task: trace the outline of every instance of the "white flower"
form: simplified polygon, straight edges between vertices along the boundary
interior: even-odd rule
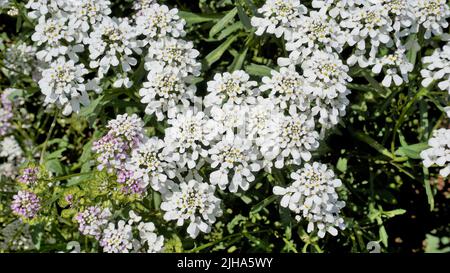
[[[138,14],[136,18],[136,23],[138,31],[149,38],[171,36],[176,38],[185,36],[184,26],[186,22],[178,16],[178,8],[170,9],[165,5],[160,5],[155,3],[147,8],[141,10]]]
[[[92,26],[96,27],[96,25],[102,21],[104,17],[109,15],[111,12],[110,6],[111,2],[107,0],[78,0],[70,2],[73,6],[73,11],[69,14],[71,15],[70,19],[74,28],[86,33],[90,28]]]
[[[163,195],[163,201],[161,204],[161,209],[165,211],[164,218],[167,221],[176,220],[178,226],[183,226],[185,221],[189,221],[189,225],[187,229],[188,234],[193,238],[197,237],[200,231],[204,233],[210,232],[212,224],[216,221],[216,217],[220,217],[222,215],[222,211],[220,207],[221,200],[214,195],[215,191],[215,187],[206,183],[199,182],[195,180],[191,180],[187,182],[183,182],[176,186],[168,193]]]
[[[155,114],[158,121],[164,120],[167,115],[170,119],[174,117],[178,106],[181,105],[188,106],[195,96],[196,89],[195,85],[188,85],[185,80],[177,71],[177,70],[171,67],[165,67],[156,63],[147,75],[147,81],[143,83],[143,87],[139,91],[139,95],[142,97],[140,102],[147,104],[145,111],[146,114],[150,115]]]
[[[208,82],[207,85],[208,85],[207,89],[209,93],[204,97],[204,105],[207,107],[214,105],[220,106],[224,103],[239,104],[243,103],[254,104],[257,93],[255,86],[258,84],[254,81],[249,81],[250,76],[244,71],[240,70],[237,70],[231,73],[227,72],[222,74],[216,73],[213,80]]]
[[[251,140],[255,140],[258,145],[261,145],[274,135],[278,131],[283,119],[283,115],[279,108],[276,106],[271,98],[266,98],[258,97],[256,105],[247,106],[245,118],[245,135],[247,139]]]
[[[38,23],[35,28],[35,31],[31,37],[32,40],[36,42],[38,46],[44,45],[43,49],[37,52],[36,56],[39,60],[43,60],[49,62],[55,57],[66,54],[68,47],[64,44],[68,42],[72,42],[74,40],[72,36],[73,35],[72,30],[69,29],[66,24],[68,19],[64,17],[47,19],[44,17],[40,17]]]
[[[378,51],[379,45],[384,44],[389,45],[393,43],[389,33],[393,30],[392,23],[388,10],[380,4],[364,4],[366,5],[351,8],[348,12],[348,17],[341,21],[340,24],[343,29],[347,29],[350,33],[347,42],[350,46],[356,45],[357,50],[366,50],[366,42],[369,42],[370,48],[370,56],[375,56]]]
[[[442,90],[446,90],[450,93],[450,42],[449,44],[444,45],[442,49],[436,49],[431,56],[427,56],[422,58],[425,68],[421,70],[421,74],[423,78],[422,85],[427,88],[433,81],[436,81],[438,86]]]
[[[155,0],[137,0],[133,1],[133,9],[138,10],[143,10],[148,8],[152,5]]]
[[[346,33],[342,31],[338,23],[332,18],[327,15],[324,9],[320,11],[311,11],[308,16],[304,16],[299,20],[299,24],[286,44],[286,50],[292,51],[290,54],[296,55],[304,58],[309,55],[316,49],[322,49],[328,52],[332,52],[333,49],[337,52],[341,52],[346,41]]]
[[[60,12],[65,8],[69,7],[69,9],[72,4],[72,1],[60,0],[29,0],[25,7],[26,8],[30,10],[31,10],[28,14],[29,17],[33,19],[39,18],[48,14],[56,14]]]
[[[116,67],[120,66],[122,72],[130,72],[132,68],[131,67],[137,65],[137,60],[132,56],[133,52],[140,54],[142,53],[140,42],[136,40],[137,33],[135,29],[129,25],[128,20],[124,19],[123,20],[113,19],[109,17],[104,17],[100,24],[93,29],[88,38],[85,38],[83,42],[89,46],[89,57],[91,60],[89,67],[94,68],[98,68],[98,77],[103,78],[109,70],[111,66]]]
[[[147,186],[150,182],[151,187],[156,191],[165,191],[170,182],[166,174],[171,178],[175,175],[170,164],[166,160],[166,156],[161,152],[165,146],[165,143],[161,140],[155,137],[153,137],[140,144],[137,148],[132,151],[131,157],[127,163],[126,168],[134,172],[134,178],[142,178]]]
[[[450,175],[450,129],[442,128],[434,131],[432,137],[429,139],[428,144],[431,148],[422,151],[420,155],[423,159],[423,163],[426,168],[430,167],[434,164],[441,168],[439,172],[444,178]]]
[[[168,120],[170,127],[165,130],[165,141],[167,146],[166,149],[167,149],[172,161],[183,167],[187,164],[188,168],[191,169],[195,167],[199,157],[205,158],[208,156],[208,152],[205,148],[209,146],[211,141],[217,136],[217,126],[215,120],[210,119],[202,112],[196,112],[195,114],[191,108],[185,112],[177,115],[176,118]]]
[[[385,76],[381,84],[386,87],[390,87],[393,80],[396,86],[398,86],[404,82],[408,83],[408,74],[414,69],[414,65],[409,62],[405,53],[406,49],[404,47],[400,47],[392,54],[388,54],[380,58],[375,58],[375,64],[372,69],[375,74],[379,74],[384,66],[385,70]]]
[[[443,29],[446,29],[449,25],[447,21],[450,16],[450,8],[446,0],[412,0],[411,4],[414,14],[416,18],[412,27],[413,32],[418,32],[419,26],[423,26],[425,29],[424,39],[430,39],[433,34],[437,36],[443,34]]]
[[[150,41],[149,46],[148,53],[146,57],[145,68],[146,70],[151,71],[154,66],[169,66],[183,77],[190,75],[198,76],[200,73],[201,64],[197,62],[196,58],[197,58],[200,52],[193,48],[193,42],[168,37],[164,37],[154,41]]]
[[[347,95],[351,93],[348,89],[346,92],[340,94],[336,97],[332,99],[328,98],[321,99],[320,97],[316,97],[313,101],[313,105],[314,105],[311,109],[311,114],[314,116],[319,116],[318,122],[322,125],[322,130],[325,129],[330,128],[335,125],[339,122],[339,117],[346,116],[346,109],[349,104],[349,100],[347,99]]]
[[[285,67],[281,67],[279,72],[273,70],[271,71],[272,77],[270,78],[266,76],[262,78],[263,84],[258,88],[263,92],[269,89],[269,98],[283,109],[288,109],[291,107],[297,108],[304,112],[310,106],[309,99],[309,92],[305,90],[307,83],[303,77],[293,69],[290,69]]]
[[[345,202],[340,201],[335,189],[342,185],[341,181],[336,179],[332,170],[327,170],[327,165],[315,162],[311,165],[307,163],[303,168],[291,174],[291,178],[295,180],[291,185],[285,188],[276,186],[273,189],[274,194],[283,196],[279,205],[288,208],[296,214],[296,220],[300,221],[304,218],[308,223],[307,232],[310,233],[317,229],[317,233],[320,238],[323,238],[327,232],[336,237],[338,232],[337,228],[343,230],[345,227],[344,220],[339,215],[340,210],[345,206]]]
[[[60,57],[54,62],[50,64],[50,67],[42,72],[42,78],[39,82],[39,86],[42,92],[45,96],[45,103],[54,103],[59,107],[63,107],[63,114],[68,115],[74,112],[79,112],[80,108],[80,103],[85,106],[89,104],[89,97],[86,91],[95,89],[95,87],[84,83],[84,75],[88,73],[87,69],[85,68],[83,64],[75,64],[73,60],[66,61],[65,57]]]
[[[285,159],[288,158],[288,163],[299,165],[303,161],[309,161],[312,155],[311,155],[310,151],[315,150],[319,145],[318,141],[319,135],[315,130],[315,124],[313,119],[303,114],[292,116],[286,116],[282,119],[282,123],[278,131],[275,150],[271,154],[273,158],[269,158],[269,160],[275,160],[275,168],[282,168],[285,164]]]
[[[13,136],[8,136],[3,139],[0,143],[0,157],[3,157],[7,159],[7,161],[11,162],[16,161],[21,158],[22,158],[23,154],[23,152],[21,148],[16,140]]]
[[[114,223],[109,223],[108,227],[103,231],[102,237],[100,241],[100,245],[103,249],[104,252],[111,253],[129,253],[133,246],[132,243],[133,236],[132,231],[132,226],[127,224],[122,220],[120,220],[117,225],[117,229]]]
[[[252,26],[256,27],[255,35],[261,35],[265,32],[276,35],[278,39],[284,34],[287,39],[295,27],[299,26],[299,18],[307,12],[307,8],[299,2],[301,0],[267,0],[265,4],[262,7],[258,9],[258,13],[262,15],[262,17],[252,17],[251,22]]]
[[[339,94],[343,94],[347,92],[346,84],[352,80],[350,76],[347,73],[349,69],[339,58],[336,53],[329,53],[322,51],[314,51],[311,57],[304,61],[301,66],[303,70],[303,74],[305,78],[310,84],[306,89],[311,92],[314,97],[319,97],[322,99],[326,98],[331,99],[336,98]]]
[[[126,73],[122,73],[124,74],[119,74],[118,73],[117,78],[112,85],[114,88],[118,88],[122,87],[129,88],[133,85],[133,81],[129,79],[129,78]]]
[[[135,249],[138,248],[143,248],[147,250],[144,252],[151,253],[157,253],[162,251],[163,250],[164,242],[164,237],[161,235],[158,236],[155,232],[155,225],[151,222],[140,222],[137,228],[139,232],[139,236],[140,240],[138,244],[134,243],[136,244]]]
[[[245,133],[244,130],[245,120],[244,118],[247,112],[247,107],[237,104],[225,104],[222,106],[213,106],[210,110],[205,112],[209,114],[217,123],[218,128],[217,129],[220,134],[233,134],[237,129],[241,133]]]
[[[255,177],[253,173],[258,171],[261,169],[261,165],[259,161],[259,153],[250,140],[236,135],[227,134],[222,140],[213,146],[209,150],[211,165],[212,169],[217,169],[210,174],[210,182],[214,185],[218,185],[221,190],[228,188],[230,192],[237,192],[239,188],[243,189],[245,192],[249,187],[249,183],[254,181]]]
[[[345,9],[347,8],[347,9],[364,3],[368,1],[365,0],[313,0],[311,4],[313,8],[318,9],[325,9],[329,11],[331,16],[334,18],[340,15],[344,17],[346,17],[345,14],[348,14],[348,10],[344,13]],[[340,11],[341,12],[345,15],[341,15]]]
[[[397,32],[400,37],[406,36],[410,34],[410,29],[412,25],[416,19],[413,11],[412,4],[410,4],[414,1],[406,0],[371,0],[372,3],[378,3],[382,4],[385,9],[387,9],[393,19],[393,29]]]

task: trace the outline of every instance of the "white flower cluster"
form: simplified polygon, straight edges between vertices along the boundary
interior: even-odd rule
[[[26,6],[30,10],[29,17],[36,20],[35,31],[31,37],[37,46],[36,58],[41,61],[42,79],[38,82],[42,92],[46,97],[45,103],[56,104],[59,108],[63,108],[63,114],[67,115],[80,110],[80,104],[85,106],[90,102],[89,91],[101,92],[104,87],[105,78],[113,80],[113,88],[131,88],[134,83],[130,75],[139,64],[141,55],[145,54],[145,69],[149,71],[147,79],[139,93],[142,98],[142,102],[147,104],[146,113],[151,114],[155,113],[159,120],[163,119],[163,113],[172,110],[173,106],[192,98],[196,87],[189,83],[189,77],[200,75],[200,64],[196,60],[199,52],[193,48],[193,43],[183,40],[185,21],[178,16],[178,10],[146,0],[134,4],[138,11],[131,19],[110,17],[111,11],[109,0],[99,0],[63,1],[59,0],[30,0]],[[88,52],[88,60],[79,57],[86,51]],[[26,48],[29,52],[32,48]]]
[[[129,211],[129,219],[126,223],[123,219],[118,221],[117,226],[114,222],[110,222],[106,228],[103,231],[102,237],[99,242],[104,252],[111,253],[143,253],[141,252],[152,253],[160,252],[163,250],[164,240],[164,236],[155,234],[155,225],[151,222],[144,222],[141,217],[137,215],[132,211]],[[135,235],[136,231],[138,235]]]
[[[129,221],[120,220],[116,223],[111,221],[112,215],[108,208],[104,209],[96,206],[91,206],[76,215],[75,219],[78,223],[80,232],[85,235],[92,236],[98,241],[104,252],[111,253],[126,253],[131,252],[138,253],[145,252],[149,253],[162,252],[164,243],[164,237],[155,233],[155,225],[151,222],[146,222],[142,221],[142,217],[138,216],[133,210],[129,211]],[[79,248],[75,247],[75,252],[79,252]]]
[[[209,232],[213,223],[215,223],[217,217],[222,216],[222,211],[220,207],[221,200],[214,195],[215,191],[215,187],[207,183],[203,183],[192,179],[187,182],[180,183],[171,189],[169,194],[164,196],[164,200],[161,205],[161,209],[165,211],[164,218],[166,221],[176,220],[178,226],[182,226],[187,219],[190,223],[186,230],[192,238],[196,238],[200,231],[207,233]]]
[[[450,96],[450,44],[446,44],[441,48],[436,49],[431,56],[426,56],[422,58],[425,68],[421,69],[421,74],[423,78],[422,85],[426,87],[430,86],[431,83],[435,82],[440,89],[444,91],[448,91]]]
[[[343,218],[339,214],[340,210],[345,206],[345,202],[339,200],[336,190],[342,184],[340,180],[336,179],[332,170],[328,170],[326,165],[316,162],[311,165],[306,163],[303,168],[291,174],[291,178],[295,180],[291,185],[285,188],[276,185],[273,189],[274,194],[282,196],[281,202],[281,206],[288,208],[296,214],[295,218],[298,222],[304,219],[308,222],[307,232],[310,233],[317,229],[317,233],[320,238],[323,238],[327,232],[336,237],[338,232],[337,228],[343,230],[345,226]]]
[[[308,61],[308,57],[318,51],[324,51],[328,53],[339,53],[347,46],[353,48],[353,52],[347,61],[350,66],[357,64],[361,67],[373,66],[373,71],[376,75],[383,70],[385,76],[382,84],[388,88],[393,83],[398,86],[408,81],[408,73],[412,71],[413,66],[406,57],[405,51],[418,46],[412,42],[402,41],[403,38],[413,34],[422,34],[425,39],[429,39],[433,35],[441,35],[448,37],[443,30],[448,27],[447,19],[450,18],[450,8],[445,0],[415,0],[411,1],[401,0],[338,1],[332,0],[316,0],[312,1],[313,10],[306,10],[302,8],[302,12],[292,13],[298,10],[301,5],[300,1],[294,1],[295,5],[290,1],[266,1],[265,5],[258,11],[263,17],[252,17],[252,25],[257,29],[256,34],[260,36],[263,32],[272,33],[266,25],[271,22],[271,29],[276,29],[277,22],[285,22],[283,32],[289,34],[284,36],[289,57],[279,59],[279,65],[296,65]],[[386,53],[379,48],[389,48],[393,53]],[[279,12],[279,10],[289,10],[292,12]],[[268,9],[274,13],[267,13]],[[331,54],[328,58],[332,60]]]
[[[439,167],[440,169],[439,173],[444,177],[448,177],[450,174],[450,129],[442,128],[434,131],[432,136],[428,142],[429,148],[421,152],[420,156],[422,157],[424,166],[427,168],[435,165]]]
[[[147,55],[145,59],[145,68],[148,72],[147,78],[139,92],[141,98],[141,102],[147,104],[145,113],[149,115],[155,114],[158,121],[165,119],[166,115],[173,118],[177,112],[177,106],[185,106],[192,102],[197,88],[188,81],[193,76],[199,76],[201,65],[196,59],[200,52],[193,48],[193,43],[182,39],[186,34],[184,30],[185,21],[179,17],[177,9],[169,9],[164,5],[146,3],[141,5],[149,7],[141,10],[138,14],[136,20],[138,28],[142,34],[146,36],[146,42],[149,46]]]

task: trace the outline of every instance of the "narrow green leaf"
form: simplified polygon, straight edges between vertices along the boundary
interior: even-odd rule
[[[272,203],[276,200],[277,200],[277,196],[273,195],[271,195],[260,202],[251,208],[250,213],[252,214],[256,213],[260,211],[267,206]]]
[[[237,55],[235,57],[232,64],[230,65],[229,70],[230,71],[240,70],[241,69],[243,64],[245,60],[246,54],[247,56],[248,47],[247,47]]]
[[[212,37],[226,27],[229,22],[236,16],[237,12],[237,8],[236,7],[231,10],[214,25],[211,29],[209,33],[209,36]]]
[[[238,5],[237,8],[239,18],[242,23],[247,30],[251,29],[252,27],[250,19],[246,13],[245,12],[241,5]]]
[[[419,143],[410,145],[407,146],[399,147],[395,152],[396,155],[405,156],[412,159],[420,159],[420,153],[427,148],[428,148],[428,144],[426,143]]]
[[[430,211],[433,211],[434,209],[434,196],[431,187],[429,177],[429,172],[427,168],[425,167],[423,167],[424,179],[424,184],[427,197],[427,200],[430,207]]]
[[[389,218],[391,218],[398,215],[402,215],[402,214],[406,213],[406,210],[402,209],[394,209],[396,210],[387,211],[383,211],[382,214],[383,215]]]
[[[237,38],[239,36],[235,35],[230,37],[220,45],[214,50],[208,54],[205,58],[205,61],[207,66],[211,66],[214,63],[219,60],[224,53],[229,47]]]
[[[178,15],[186,21],[186,23],[191,25],[201,23],[220,20],[221,16],[222,15],[214,14],[197,14],[190,12],[184,11],[180,11],[179,10]]]
[[[234,32],[238,30],[243,28],[243,26],[241,22],[235,22],[226,28],[222,31],[220,33],[217,39],[218,40],[222,40],[227,37]]]
[[[245,66],[245,70],[251,75],[258,76],[270,76],[271,74],[272,69],[264,65],[252,64]]]

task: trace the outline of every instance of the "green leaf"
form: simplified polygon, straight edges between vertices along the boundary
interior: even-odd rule
[[[425,142],[423,143],[419,143],[401,147],[398,148],[395,152],[396,155],[405,156],[412,159],[421,159],[420,154],[422,151],[428,148],[428,144]]]
[[[223,30],[219,35],[217,39],[220,40],[222,40],[227,37],[234,32],[238,30],[243,28],[243,26],[241,22],[236,22],[234,23]]]
[[[386,248],[388,245],[388,235],[384,226],[385,225],[381,225],[379,229],[379,234],[381,242],[383,243]]]
[[[235,57],[232,64],[230,65],[229,70],[230,71],[240,70],[241,69],[243,64],[245,60],[246,54],[247,56],[248,47],[247,47],[237,55]]]
[[[237,13],[237,9],[236,7],[231,10],[223,17],[210,29],[209,36],[212,37],[215,35],[227,26],[228,23],[231,22],[236,15]]]
[[[383,215],[389,218],[391,218],[397,215],[401,215],[405,213],[407,211],[403,209],[397,209],[395,210],[387,211],[383,211],[382,214]]]
[[[217,14],[197,14],[190,12],[184,11],[180,11],[179,10],[178,15],[186,21],[186,23],[191,25],[201,23],[220,20],[221,16]]]
[[[427,168],[423,166],[424,181],[424,185],[427,197],[427,200],[430,207],[430,211],[433,211],[434,209],[434,196],[431,187],[429,177],[429,172]]]
[[[241,5],[238,5],[237,8],[239,18],[242,23],[247,30],[253,29],[252,28],[252,27],[250,19],[246,13],[245,12]]]
[[[252,64],[245,66],[245,69],[248,74],[256,76],[270,76],[271,74],[272,69],[264,65]]]
[[[250,213],[252,214],[256,213],[260,211],[267,206],[272,203],[276,200],[277,200],[277,196],[273,195],[271,195],[260,202],[251,208]]]
[[[208,54],[205,58],[205,61],[207,66],[211,66],[214,63],[219,60],[224,53],[229,47],[237,38],[239,36],[235,35],[230,37],[220,45],[214,50]]]
[[[52,159],[45,162],[45,168],[52,172],[56,174],[57,175],[61,175],[63,172],[63,168],[61,164],[59,159]]]

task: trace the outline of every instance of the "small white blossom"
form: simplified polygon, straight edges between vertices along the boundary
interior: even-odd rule
[[[132,230],[132,225],[126,224],[124,220],[120,220],[117,225],[117,226],[113,223],[109,223],[108,227],[103,231],[102,237],[100,241],[100,245],[103,249],[104,252],[111,253],[128,253],[133,249],[132,241],[133,237]]]
[[[339,95],[347,92],[346,84],[352,80],[352,79],[347,73],[349,69],[348,66],[344,65],[336,53],[331,54],[323,51],[315,51],[312,56],[303,62],[301,66],[303,70],[303,74],[305,78],[310,84],[307,88],[312,93],[313,97],[319,97],[322,99],[326,98],[333,99]]]
[[[378,49],[381,44],[390,45],[393,43],[389,33],[393,30],[392,25],[392,21],[387,10],[380,4],[375,4],[371,5],[367,3],[366,5],[351,8],[348,12],[348,17],[344,19],[340,22],[341,28],[349,30],[349,35],[347,42],[351,47],[356,46],[357,49],[362,50],[366,50],[366,43],[368,42],[370,46],[370,56],[375,56],[378,51]]]
[[[255,35],[261,35],[265,32],[272,34],[279,38],[284,34],[286,38],[290,37],[293,29],[299,25],[299,18],[307,12],[307,8],[299,2],[301,0],[267,0],[265,4],[260,8],[258,9],[258,13],[262,15],[262,17],[252,17],[251,22],[252,26],[256,27]]]
[[[213,146],[209,150],[211,165],[212,169],[217,169],[210,174],[210,182],[214,185],[218,185],[221,190],[228,188],[230,192],[237,192],[239,188],[243,189],[245,192],[249,187],[249,183],[254,181],[255,179],[254,173],[261,169],[261,164],[259,160],[259,153],[250,140],[241,137],[237,135],[233,135],[227,134],[222,140]]]
[[[197,237],[200,231],[204,233],[210,232],[211,226],[216,220],[216,218],[222,216],[222,211],[220,207],[221,200],[214,195],[215,191],[215,187],[206,183],[199,182],[195,180],[191,180],[187,182],[183,182],[176,186],[168,193],[163,196],[163,201],[160,208],[165,211],[164,218],[167,221],[176,220],[178,226],[183,226],[186,220],[190,223],[187,229],[188,234],[193,238]]]
[[[270,78],[266,76],[262,78],[263,84],[258,88],[263,92],[269,89],[269,98],[273,101],[280,107],[283,109],[290,109],[290,107],[297,108],[304,112],[310,106],[309,99],[309,91],[307,91],[307,83],[302,75],[301,75],[294,70],[285,67],[281,67],[279,72],[272,70],[271,73],[272,77]]]
[[[400,85],[404,82],[408,83],[408,74],[414,69],[414,65],[409,62],[405,53],[406,49],[403,47],[399,47],[393,54],[389,54],[384,56],[380,58],[376,58],[374,62],[375,64],[372,69],[375,74],[379,74],[384,67],[385,76],[381,84],[386,87],[390,87],[393,80],[396,86]]]
[[[171,36],[176,38],[185,36],[184,26],[186,22],[178,16],[178,8],[170,9],[165,5],[160,5],[155,3],[147,8],[141,10],[136,18],[136,23],[138,31],[149,38]]]
[[[133,69],[131,67],[137,65],[137,60],[132,56],[133,52],[140,54],[142,53],[140,42],[136,40],[137,33],[134,27],[130,26],[129,22],[125,19],[121,20],[104,17],[100,24],[94,28],[94,31],[90,32],[89,37],[84,39],[84,43],[88,45],[89,50],[90,68],[97,68],[99,78],[103,78],[109,70],[111,66],[116,67],[120,66],[122,72],[129,72]]]
[[[170,127],[165,130],[165,142],[172,161],[177,163],[181,167],[187,165],[189,169],[194,168],[199,158],[205,158],[209,155],[206,147],[208,147],[217,134],[217,125],[215,121],[209,118],[201,111],[194,113],[192,109],[190,109],[183,113],[178,114],[176,118],[168,120]]]
[[[249,80],[250,76],[245,71],[237,70],[231,73],[227,72],[222,74],[216,73],[213,80],[208,82],[207,85],[208,85],[207,89],[209,93],[204,97],[204,105],[207,107],[214,105],[220,106],[224,103],[239,104],[243,103],[254,104],[257,93],[255,87],[258,83]]]
[[[436,49],[431,56],[427,56],[422,58],[425,68],[421,69],[421,74],[424,79],[422,81],[422,86],[427,87],[434,81],[436,81],[438,86],[441,90],[447,90],[450,95],[450,44],[445,44],[442,49]]]
[[[96,89],[92,82],[85,84],[84,77],[88,72],[83,64],[75,64],[73,60],[66,61],[65,57],[60,57],[54,62],[50,64],[50,67],[42,72],[42,78],[39,82],[39,86],[42,92],[45,96],[45,103],[54,103],[59,107],[63,107],[63,115],[68,115],[74,112],[79,112],[80,108],[80,103],[85,106],[89,104],[89,97],[86,91]]]
[[[332,170],[327,170],[327,165],[315,162],[311,165],[307,163],[303,168],[291,174],[291,178],[295,180],[291,185],[285,188],[276,186],[273,189],[274,194],[283,196],[279,205],[288,208],[296,214],[296,220],[300,221],[304,219],[308,221],[307,232],[310,233],[317,229],[317,233],[320,238],[323,238],[327,232],[336,237],[338,232],[337,228],[343,230],[345,226],[343,218],[339,216],[340,209],[345,206],[345,202],[340,201],[335,189],[339,187],[343,184],[339,179],[336,179]]]
[[[425,28],[424,39],[430,39],[432,35],[438,36],[443,34],[444,30],[449,26],[448,19],[450,16],[450,8],[446,0],[412,0],[411,5],[416,19],[413,24],[412,28],[414,32],[418,32],[419,27],[422,26]]]
[[[282,119],[282,123],[277,134],[276,145],[275,149],[271,153],[272,158],[268,160],[275,160],[275,168],[282,168],[285,164],[286,158],[288,159],[288,163],[299,165],[302,161],[309,161],[312,156],[310,151],[317,149],[319,145],[318,140],[320,135],[315,130],[315,124],[313,119],[303,114],[292,116],[286,116]]]
[[[291,51],[292,57],[297,59],[301,56],[304,58],[311,54],[314,50],[321,49],[331,53],[334,49],[337,52],[341,52],[346,42],[346,34],[335,20],[327,15],[324,9],[320,11],[311,11],[308,16],[303,16],[299,21],[299,25],[292,34],[292,35],[286,44],[286,50]]]
[[[166,160],[166,156],[161,152],[165,146],[165,143],[161,140],[155,137],[153,137],[140,144],[137,148],[133,150],[130,158],[126,165],[127,169],[134,172],[134,178],[143,178],[144,182],[146,185],[150,184],[153,189],[157,191],[164,191],[170,182],[167,177],[171,178],[175,175],[170,164]]]
[[[429,148],[421,152],[421,156],[423,160],[423,165],[427,168],[432,166],[437,165],[440,169],[439,173],[444,177],[450,176],[450,129],[442,128],[434,131],[432,136],[428,142]]]
[[[148,115],[155,114],[158,121],[164,120],[167,117],[172,118],[174,117],[178,106],[183,105],[187,107],[195,96],[196,89],[195,85],[189,85],[181,75],[177,71],[177,70],[171,67],[165,67],[156,63],[149,72],[147,76],[147,81],[143,83],[143,88],[139,89],[139,94],[141,97],[141,102],[147,105],[144,112]]]
[[[44,17],[40,17],[38,23],[35,28],[35,32],[32,34],[31,39],[36,42],[38,46],[45,46],[37,52],[36,56],[39,60],[43,60],[49,62],[54,58],[60,55],[67,54],[68,48],[65,44],[74,40],[72,36],[72,30],[67,27],[67,18],[63,17],[57,18],[51,18],[47,19]]]
[[[200,73],[201,64],[196,59],[199,55],[199,51],[193,48],[193,42],[168,37],[164,37],[154,41],[150,41],[148,52],[146,57],[145,68],[146,70],[151,71],[154,66],[169,66],[183,77],[190,75],[198,76]]]
[[[111,7],[111,2],[107,0],[78,0],[70,2],[73,5],[70,19],[72,24],[75,29],[78,29],[85,33],[89,30],[91,26],[95,27],[97,23],[98,24],[102,21],[104,17],[108,16],[111,12],[110,5]]]

